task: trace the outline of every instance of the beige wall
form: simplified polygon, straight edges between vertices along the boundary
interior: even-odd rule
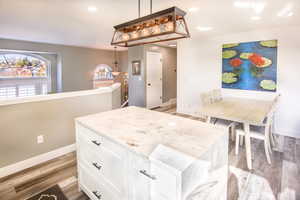
[[[128,72],[128,51],[122,51],[118,52],[118,58],[120,62],[119,64],[120,66],[120,71],[123,72]]]
[[[159,47],[161,54],[162,52],[163,60],[163,102],[165,102],[173,98],[176,98],[177,94],[177,49],[173,48],[161,47]]]
[[[103,93],[103,92],[95,94],[84,95],[72,97],[65,97],[58,99],[36,101],[36,102],[19,103],[11,105],[0,105],[0,114],[1,118],[0,123],[0,168],[56,149],[75,143],[74,118],[86,115],[109,110],[120,107],[120,86],[112,91]],[[45,142],[41,144],[37,144],[37,135],[44,135]],[[87,92],[85,90],[79,93]],[[63,95],[61,94],[53,94],[56,95]]]
[[[43,52],[52,52],[61,55],[62,61],[62,86],[63,91],[73,91],[90,89],[93,87],[92,80],[93,76],[93,72],[97,64],[106,64],[113,67],[114,57],[114,51],[75,47],[69,46],[48,44],[31,42],[4,39],[0,39],[0,49],[21,50]],[[119,59],[119,63],[122,65],[127,62],[126,52],[125,54],[120,53]],[[120,69],[127,68],[120,65]]]

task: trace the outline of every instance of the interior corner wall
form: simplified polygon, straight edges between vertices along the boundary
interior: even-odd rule
[[[114,59],[114,52],[110,50],[104,50],[70,46],[31,42],[14,40],[4,39],[0,39],[0,49],[13,50],[29,51],[40,52],[47,52],[56,53],[61,60],[61,72],[59,71],[62,77],[62,81],[61,86],[57,88],[59,92],[64,92],[82,90],[93,89],[93,84],[92,80],[93,76],[93,72],[95,68],[98,64],[106,64],[113,67]],[[119,57],[119,63],[126,63],[126,55]]]
[[[146,72],[145,67],[145,63],[144,46],[138,46],[134,47],[130,47],[128,50],[128,65],[129,81],[128,86],[129,92],[128,90],[129,102],[129,106],[133,106],[146,107],[146,78],[145,74]],[[141,61],[141,74],[139,75],[132,75],[132,66],[131,68],[132,61]]]
[[[280,104],[275,117],[275,132],[279,134],[296,137],[300,138],[300,83],[299,75],[300,69],[297,63],[297,59],[300,54],[300,39],[299,35],[300,27],[286,27],[284,28],[277,28],[265,30],[259,30],[226,35],[212,38],[193,38],[179,41],[178,48],[178,52],[177,95],[177,111],[183,113],[195,115],[199,114],[201,108],[200,93],[217,88],[221,88],[222,62],[222,44],[229,43],[246,42],[263,40],[278,39],[278,43],[277,92],[281,94]],[[271,99],[275,94],[271,92],[266,92],[226,89],[222,89],[223,95],[228,96],[242,97],[264,99]]]

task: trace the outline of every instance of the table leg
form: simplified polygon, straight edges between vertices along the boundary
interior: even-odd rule
[[[251,148],[250,133],[250,125],[248,123],[244,123],[245,139],[246,154],[247,160],[247,165],[249,170],[253,169],[252,168],[252,159]]]

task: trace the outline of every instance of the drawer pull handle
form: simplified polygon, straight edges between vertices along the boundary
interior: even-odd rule
[[[93,163],[92,163],[94,167],[98,169],[99,171],[102,167],[102,166],[95,162]]]
[[[94,140],[91,142],[98,146],[102,145],[101,144],[101,143],[95,140]]]
[[[153,180],[156,180],[156,177],[153,175],[148,174],[146,170],[140,170],[139,172],[149,178]]]
[[[100,200],[102,196],[98,191],[93,191],[93,193],[97,198],[98,199]]]

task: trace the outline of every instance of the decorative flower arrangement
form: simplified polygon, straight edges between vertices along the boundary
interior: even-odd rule
[[[231,59],[229,62],[232,67],[240,67],[243,63],[243,61],[242,60],[238,58],[233,58],[235,59]]]

